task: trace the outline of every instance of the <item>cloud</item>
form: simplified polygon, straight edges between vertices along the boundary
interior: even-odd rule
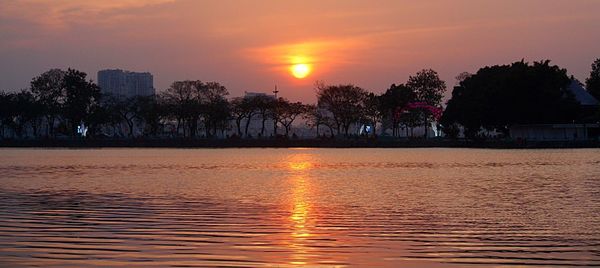
[[[111,19],[110,12],[137,9],[145,7],[173,2],[176,0],[121,0],[117,1],[95,0],[17,0],[3,3],[3,7],[0,11],[0,19],[9,21],[14,20],[23,21],[34,24],[48,30],[64,30],[69,28],[70,24],[92,19],[100,19],[100,16],[104,16],[104,21]]]

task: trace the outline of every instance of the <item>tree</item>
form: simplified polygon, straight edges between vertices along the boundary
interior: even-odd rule
[[[159,96],[152,95],[150,96],[141,96],[137,98],[137,103],[138,107],[137,112],[137,118],[141,121],[144,126],[143,131],[144,136],[154,136],[158,135],[159,128],[161,127],[161,120],[164,114],[164,110],[163,108],[162,101]]]
[[[439,121],[442,114],[442,108],[430,105],[424,102],[411,102],[396,111],[396,115],[406,126],[411,128],[411,136],[413,136],[412,133],[414,127],[423,122],[428,122],[432,120]],[[427,130],[427,128],[424,129]]]
[[[186,137],[186,127],[190,136],[194,137],[196,132],[198,116],[200,116],[202,107],[197,98],[197,88],[200,81],[184,80],[186,81],[174,81],[171,85],[162,95],[166,103],[166,107],[169,112],[168,115],[177,121],[177,132],[178,134],[183,127],[183,136]]]
[[[113,102],[112,108],[115,113],[120,117],[121,121],[126,123],[128,131],[128,138],[134,138],[135,121],[139,116],[139,109],[140,107],[137,96],[127,98],[110,96]]]
[[[217,129],[222,129],[226,127],[226,122],[229,118],[230,110],[229,104],[226,98],[229,94],[226,87],[216,82],[208,82],[206,83],[200,83],[196,85],[197,95],[197,101],[201,106],[201,115],[203,120],[205,131],[205,136],[209,137],[217,134]]]
[[[276,119],[275,123],[276,125],[278,121],[284,128],[286,137],[289,137],[289,132],[293,123],[297,117],[306,113],[308,108],[300,102],[295,102],[293,103],[281,97],[277,99],[277,103],[275,104],[276,110],[274,113],[276,115]]]
[[[11,137],[14,137],[15,135],[20,136],[21,132],[19,128],[19,119],[18,121],[19,110],[16,98],[16,93],[8,93],[2,92],[2,95],[0,95],[0,115],[2,118],[3,133],[3,137],[6,137],[4,132],[5,128],[11,129]]]
[[[177,131],[179,131],[183,125],[183,135],[186,136],[186,129],[190,137],[195,137],[198,129],[198,123],[201,119],[204,126],[206,136],[209,137],[212,133],[216,133],[217,126],[225,126],[221,123],[229,118],[229,108],[228,103],[225,97],[229,94],[225,87],[216,82],[203,82],[199,80],[188,80],[184,81],[175,81],[162,95],[166,103],[166,109],[170,111],[170,116],[177,120]]]
[[[21,106],[26,105],[26,99],[24,96],[24,91],[19,93],[12,93],[8,94],[8,115],[9,119],[7,123],[12,130],[13,136],[15,135],[20,138],[24,135],[25,125],[27,123],[26,119],[22,115]]]
[[[16,136],[20,138],[24,137],[27,133],[29,127],[31,127],[33,137],[38,137],[39,133],[39,128],[43,114],[43,110],[40,103],[36,101],[33,95],[30,91],[22,90],[21,92],[13,93],[8,93],[0,92],[0,126],[2,129],[2,137],[5,137],[4,129],[7,127],[12,130],[13,137]]]
[[[403,84],[398,85],[392,84],[380,98],[381,99],[380,103],[381,107],[384,125],[391,125],[393,135],[395,136],[399,135],[399,126],[402,122],[401,120],[407,119],[407,117],[400,117],[396,116],[396,112],[400,109],[405,108],[410,102],[415,102],[416,96],[413,90]],[[382,127],[385,129],[387,128],[384,126]]]
[[[218,130],[223,130],[227,128],[227,123],[231,113],[229,103],[226,99],[222,98],[218,98],[212,100],[205,105],[205,111],[203,114],[205,130],[206,137],[211,137],[218,134],[217,133]]]
[[[496,130],[507,133],[509,126],[514,124],[569,123],[577,119],[579,105],[568,88],[571,81],[567,75],[567,71],[555,65],[549,65],[550,61],[536,62],[532,65],[522,61],[506,65],[486,67],[480,69],[477,73],[461,82],[453,91],[441,120],[443,126],[448,127],[456,123],[463,126],[468,137],[472,138],[478,135],[480,129]]]
[[[273,122],[273,137],[277,137],[278,135],[278,127],[279,123],[284,115],[285,109],[286,111],[286,106],[289,105],[289,101],[280,97],[273,102],[269,112],[272,120]]]
[[[103,131],[106,126],[112,127],[112,135],[116,136],[117,125],[121,124],[122,120],[120,116],[115,111],[112,107],[108,105],[109,100],[105,97],[101,97],[99,105],[94,108],[89,116],[90,126],[89,124],[88,129],[87,136],[94,137],[98,136],[100,134],[108,134]]]
[[[415,101],[438,107],[441,106],[442,97],[446,89],[446,86],[444,81],[440,79],[437,72],[431,69],[424,69],[416,74],[415,76],[410,76],[406,84],[406,86],[414,92],[415,96]],[[424,120],[422,121],[425,131],[425,137],[427,137],[427,133],[429,122],[429,116],[425,115],[418,116]]]
[[[217,102],[210,104],[216,109],[213,109],[215,116],[212,117],[213,121],[213,135],[217,135],[217,131],[220,131],[222,136],[225,137],[230,129],[230,122],[229,120],[231,116],[231,106],[227,99],[224,99],[219,102]]]
[[[430,105],[435,106],[440,106],[442,99],[444,93],[446,88],[445,82],[439,78],[437,72],[431,69],[424,69],[416,74],[415,76],[410,76],[405,86],[409,88],[414,92],[415,96],[415,101],[420,102],[424,102]]]
[[[245,96],[243,102],[243,107],[245,111],[246,122],[245,125],[245,129],[244,133],[246,137],[250,137],[248,133],[249,131],[249,127],[251,123],[253,117],[259,113],[259,108],[258,108],[261,104],[257,97],[253,96]]]
[[[307,124],[311,129],[316,127],[316,136],[319,137],[320,135],[320,126],[324,126],[328,128],[331,137],[333,138],[335,134],[334,129],[335,124],[331,116],[328,116],[329,112],[324,110],[313,104],[309,104],[311,105],[306,105],[306,111],[304,115],[304,120],[305,118]]]
[[[247,107],[245,98],[241,97],[236,97],[231,100],[230,105],[230,112],[232,117],[235,122],[237,131],[237,135],[240,137],[242,136],[242,132],[241,128],[242,120],[246,117],[248,113],[248,109]]]
[[[364,101],[364,105],[363,118],[366,123],[372,124],[373,130],[373,135],[376,136],[377,134],[377,123],[382,121],[383,117],[385,114],[385,108],[383,104],[384,101],[382,96],[375,95],[374,93],[368,93],[365,97]]]
[[[272,114],[277,104],[277,99],[270,96],[264,95],[258,95],[251,98],[251,103],[254,108],[253,108],[256,112],[261,118],[261,127],[260,136],[264,136],[265,128],[265,124],[268,119],[272,118]]]
[[[586,87],[587,91],[597,99],[600,100],[600,58],[597,58],[592,64],[592,69],[590,73],[590,77],[586,79]]]
[[[50,137],[54,137],[54,127],[56,120],[60,113],[65,100],[65,94],[64,83],[65,71],[58,69],[52,69],[43,73],[39,76],[32,79],[30,86],[31,92],[35,98],[42,106],[47,126],[47,131],[46,135]]]
[[[403,107],[399,108],[396,112],[396,120],[405,128],[406,132],[406,137],[414,137],[414,128],[424,123],[422,111],[419,109],[406,109],[410,103]],[[410,129],[410,134],[408,133]]]
[[[20,124],[21,124],[20,128],[23,129],[28,123],[31,127],[33,137],[38,137],[39,133],[39,128],[42,123],[41,121],[45,112],[44,106],[38,101],[36,99],[30,91],[23,91],[16,94],[16,109],[17,107],[16,115],[18,116]]]
[[[0,125],[1,137],[5,139],[5,129],[6,127],[10,127],[10,125],[12,121],[12,108],[13,104],[11,95],[6,93],[7,92],[0,92]]]
[[[77,126],[82,122],[90,124],[90,116],[92,113],[99,105],[101,94],[98,86],[91,81],[87,81],[86,78],[87,74],[78,70],[68,69],[63,78],[63,87],[65,92],[64,99],[64,103],[62,111],[63,118],[67,119],[67,124],[70,134],[74,137],[77,133]]]
[[[474,74],[472,74],[468,72],[462,72],[460,73],[455,77],[457,84],[461,84],[459,83],[461,82],[468,78],[472,76]]]
[[[350,84],[346,85],[328,85],[318,82],[316,85],[318,104],[317,104],[319,108],[329,111],[336,126],[337,134],[343,132],[346,137],[349,135],[349,127],[360,120],[363,114],[364,102],[367,94],[365,90],[359,87]]]

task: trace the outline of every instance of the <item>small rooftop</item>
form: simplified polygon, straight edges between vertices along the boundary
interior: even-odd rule
[[[262,96],[273,98],[275,98],[275,95],[267,94],[268,93],[256,92],[247,92],[246,90],[244,98],[251,98],[255,97]]]
[[[575,99],[583,106],[596,106],[600,105],[600,102],[588,92],[585,90],[579,81],[573,79],[570,84],[568,88],[574,95]]]

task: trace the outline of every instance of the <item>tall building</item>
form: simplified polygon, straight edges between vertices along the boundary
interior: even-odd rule
[[[271,95],[266,93],[258,92],[247,92],[246,90],[244,97],[245,98],[263,97],[266,97],[276,99],[276,97],[275,95]]]
[[[101,89],[102,93],[111,94],[118,97],[127,98],[138,96],[146,96],[155,94],[155,90],[153,84],[153,77],[151,73],[147,72],[139,73],[141,72],[133,72],[116,69],[108,69],[98,71],[98,85]]]

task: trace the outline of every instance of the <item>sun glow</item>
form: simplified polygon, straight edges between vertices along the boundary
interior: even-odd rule
[[[290,69],[292,74],[295,78],[302,79],[306,77],[310,74],[311,70],[311,66],[309,64],[303,63],[300,63],[292,65]]]
[[[271,72],[289,77],[290,83],[292,79],[296,85],[309,82],[307,78],[317,75],[321,77],[337,68],[343,65],[351,64],[357,61],[354,55],[362,55],[356,51],[368,45],[359,38],[351,39],[310,40],[304,42],[292,43],[282,43],[277,45],[261,47],[250,48],[243,50],[245,56],[264,65]]]

